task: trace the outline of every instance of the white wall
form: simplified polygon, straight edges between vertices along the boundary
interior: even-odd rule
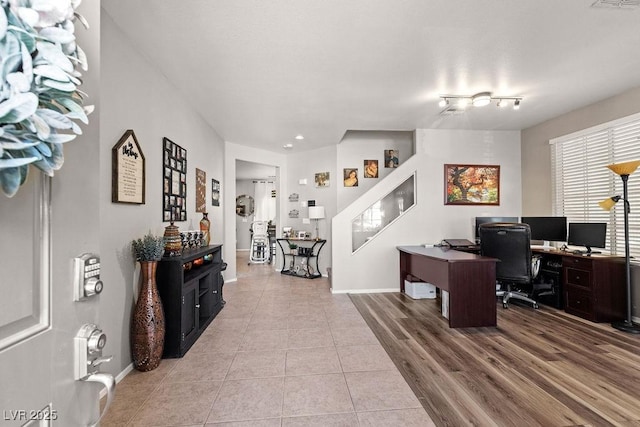
[[[116,375],[130,364],[129,327],[132,308],[139,284],[134,274],[135,265],[130,249],[130,241],[150,231],[161,236],[167,223],[162,222],[162,138],[167,137],[187,150],[187,221],[175,223],[182,230],[197,229],[201,214],[195,212],[195,167],[205,171],[207,180],[207,208],[211,225],[211,243],[221,243],[224,217],[222,207],[211,207],[211,178],[219,179],[224,190],[223,169],[224,142],[172,85],[145,60],[144,55],[136,51],[103,9],[101,38],[102,57],[101,80],[102,89],[100,147],[100,185],[95,187],[100,196],[100,220],[96,218],[95,225],[99,226],[101,242],[100,249],[104,290],[100,297],[99,323],[109,337],[104,354],[113,354],[115,359],[103,367]],[[146,159],[146,203],[142,205],[117,204],[111,202],[111,150],[126,129],[133,129]]]
[[[394,168],[386,168],[384,164],[384,150],[393,149],[397,150],[400,165],[414,154],[413,132],[403,131],[348,131],[337,147],[336,177],[332,177],[332,186],[335,182],[338,212],[340,211],[375,185],[382,179],[395,170]],[[343,183],[343,172],[344,168],[358,168],[358,187],[345,187]],[[364,160],[378,160],[379,178],[364,178]]]
[[[516,131],[475,131],[417,130],[415,138],[417,154],[403,163],[385,180],[377,184],[373,192],[362,196],[333,219],[333,292],[369,292],[399,290],[399,257],[396,246],[436,243],[445,237],[474,238],[473,219],[477,216],[519,216],[521,211],[520,148],[520,134]],[[501,166],[500,206],[461,206],[444,204],[444,167],[446,163],[489,164]],[[355,253],[351,253],[351,219],[381,197],[390,192],[415,171],[417,176],[416,205],[390,227],[386,229]]]
[[[327,276],[327,268],[331,266],[331,218],[337,213],[336,198],[336,190],[342,186],[342,177],[336,178],[336,165],[337,147],[334,145],[300,153],[292,153],[287,156],[288,170],[287,177],[289,192],[283,195],[286,206],[282,219],[282,226],[289,226],[296,230],[310,231],[315,237],[315,221],[311,220],[307,225],[302,220],[308,217],[308,207],[301,204],[310,200],[315,200],[317,206],[324,206],[326,219],[318,220],[318,226],[320,237],[328,241],[321,250],[318,261],[319,271],[323,275]],[[315,173],[330,172],[330,183],[328,187],[315,187]],[[288,218],[288,212],[293,209],[297,209],[300,213],[299,218]],[[293,193],[299,194],[299,202],[290,202],[288,196]],[[307,180],[307,184],[303,185],[299,184],[301,179]],[[283,266],[280,260],[276,265],[279,270]]]

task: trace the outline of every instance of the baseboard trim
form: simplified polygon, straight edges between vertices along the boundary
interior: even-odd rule
[[[343,290],[337,291],[333,289],[330,291],[334,294],[342,294],[349,293],[353,294],[370,293],[382,293],[399,292],[401,291],[397,288],[390,288],[386,289],[363,289]]]
[[[128,375],[134,368],[133,362],[132,364],[131,362],[128,366],[115,377],[116,384],[118,383]],[[106,396],[107,392],[106,388],[104,386],[99,393],[99,398],[101,399]]]

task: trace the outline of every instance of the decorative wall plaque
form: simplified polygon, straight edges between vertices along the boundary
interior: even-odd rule
[[[112,202],[118,203],[145,204],[145,157],[138,142],[133,130],[127,130],[112,149]]]
[[[212,206],[219,206],[220,202],[220,183],[217,179],[212,179]]]
[[[206,205],[206,172],[197,168],[196,169],[196,212],[202,213],[207,212]]]

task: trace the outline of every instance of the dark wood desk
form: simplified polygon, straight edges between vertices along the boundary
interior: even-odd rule
[[[595,322],[609,322],[623,320],[625,317],[626,295],[624,261],[624,257],[600,254],[580,255],[554,249],[544,249],[532,246],[532,252],[543,256],[543,262],[551,260],[557,270],[557,280],[562,297],[563,307],[566,312]]]
[[[400,260],[400,288],[404,293],[404,282],[408,275],[414,276],[439,288],[449,292],[449,326],[453,328],[470,327],[496,326],[496,259],[440,247],[428,248],[421,246],[399,246]]]

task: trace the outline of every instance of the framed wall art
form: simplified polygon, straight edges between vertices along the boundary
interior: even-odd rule
[[[329,187],[330,183],[330,172],[322,172],[318,173],[315,173],[315,187]]]
[[[377,178],[379,177],[378,168],[378,160],[364,160],[364,178]]]
[[[384,150],[384,158],[385,168],[397,168],[399,164],[399,151],[396,149],[387,149],[389,150]]]
[[[220,204],[220,183],[217,179],[212,179],[212,206],[219,206]]]
[[[127,130],[112,149],[112,202],[117,203],[145,204],[145,191],[146,187],[145,176],[145,157],[138,142],[133,130]]]
[[[358,169],[356,168],[344,168],[343,171],[344,183],[344,187],[357,187],[358,185]]]
[[[445,182],[445,205],[500,205],[500,166],[496,165],[475,165],[453,164],[444,164]]]
[[[187,154],[186,150],[166,137],[163,140],[163,222],[174,221],[187,221],[186,206],[186,197],[187,191],[186,186]]]
[[[206,207],[206,172],[197,168],[195,169],[196,173],[196,212],[202,213],[207,212]]]

